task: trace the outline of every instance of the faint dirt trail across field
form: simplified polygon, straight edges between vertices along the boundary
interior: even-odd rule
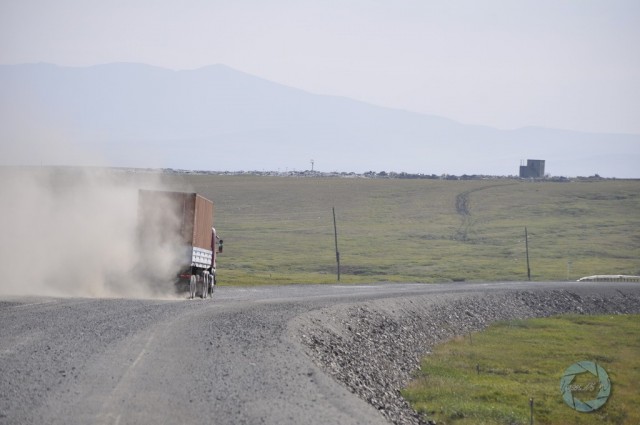
[[[508,183],[504,184],[493,184],[465,191],[456,195],[455,204],[456,213],[461,217],[461,224],[452,239],[462,241],[467,241],[469,232],[474,223],[471,212],[470,197],[472,193],[497,187],[514,185],[517,183]]]

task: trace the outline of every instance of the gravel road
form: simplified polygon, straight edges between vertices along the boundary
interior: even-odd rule
[[[454,335],[482,328],[490,322],[506,318],[542,316],[564,312],[589,313],[640,313],[640,283],[551,283],[431,284],[311,285],[247,288],[218,288],[213,300],[138,300],[116,299],[0,298],[0,424],[172,424],[176,423],[253,424],[362,424],[423,423],[398,394],[420,359],[433,345]]]

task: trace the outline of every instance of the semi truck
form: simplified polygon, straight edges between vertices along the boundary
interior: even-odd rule
[[[176,292],[190,291],[192,298],[195,294],[193,286],[195,280],[196,290],[203,299],[212,294],[216,283],[216,258],[218,253],[222,251],[223,241],[219,238],[213,225],[214,213],[214,205],[212,201],[196,193],[191,193],[149,190],[138,190],[138,238],[143,252],[155,252],[150,262],[172,270]],[[162,260],[166,263],[159,264]]]

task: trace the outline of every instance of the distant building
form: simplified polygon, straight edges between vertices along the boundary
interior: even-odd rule
[[[527,160],[527,165],[520,165],[520,172],[519,174],[520,178],[543,178],[545,174],[545,160]]]

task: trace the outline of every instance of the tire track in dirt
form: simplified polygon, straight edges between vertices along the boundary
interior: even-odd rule
[[[474,224],[471,211],[470,196],[473,193],[497,187],[510,186],[518,183],[505,183],[503,184],[494,184],[468,190],[460,193],[456,195],[455,204],[456,213],[461,217],[461,224],[455,233],[453,237],[454,240],[463,241],[468,241],[468,235],[470,230]]]

